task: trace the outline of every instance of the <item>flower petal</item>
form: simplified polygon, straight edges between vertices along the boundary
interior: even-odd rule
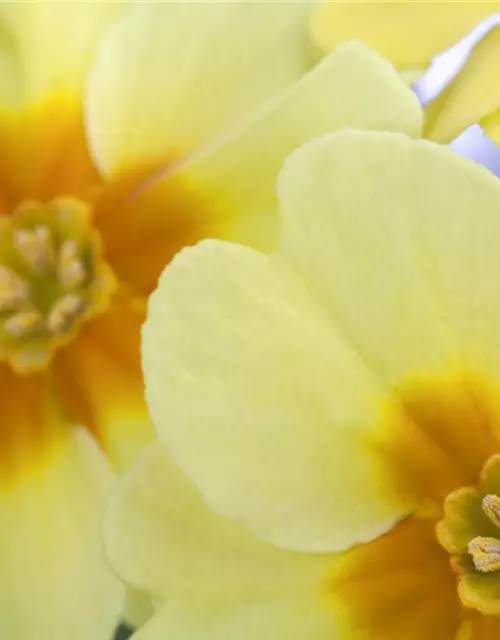
[[[410,87],[420,78],[422,77],[425,72],[425,69],[409,69],[405,70],[400,70],[400,77],[405,84]]]
[[[500,28],[497,27],[485,36],[474,48],[465,65],[452,81],[426,109],[426,119],[424,134],[427,138],[444,143],[449,142],[472,124],[480,122],[500,107],[500,86],[495,72],[500,58]]]
[[[146,591],[130,588],[126,588],[125,595],[124,610],[122,616],[124,623],[128,626],[134,629],[138,629],[142,626],[151,618],[154,613],[152,599]]]
[[[284,637],[305,640],[312,636],[326,640],[333,637],[335,619],[326,604],[322,587],[333,560],[327,556],[306,555],[278,549],[258,539],[245,529],[215,514],[204,502],[190,481],[174,463],[163,445],[155,444],[143,453],[136,464],[115,490],[104,520],[104,537],[108,557],[117,572],[130,583],[147,589],[165,602],[157,607],[157,615],[139,632],[138,637],[151,638],[177,637],[188,638],[269,638]]]
[[[0,593],[0,637],[15,640],[24,640],[34,637],[108,640],[118,620],[122,606],[123,590],[106,566],[102,556],[99,520],[113,477],[105,459],[90,436],[59,422],[42,394],[42,389],[36,389],[30,380],[7,388],[3,385],[2,402],[2,427],[20,436],[27,430],[36,429],[38,436],[17,449],[12,439],[8,449],[2,453],[8,458],[2,464],[2,471],[9,470],[9,476],[2,477],[0,496],[0,572],[3,578]],[[37,457],[29,448],[39,447]]]
[[[310,11],[309,2],[289,4],[235,1],[230,3],[200,2],[139,3],[112,31],[103,46],[91,80],[88,107],[88,120],[91,144],[98,162],[104,172],[113,173],[145,163],[181,155],[211,139],[238,118],[300,77],[309,64],[310,53],[307,38],[307,18]]]
[[[116,273],[140,294],[147,295],[155,288],[159,273],[177,251],[205,237],[224,237],[262,248],[275,246],[277,239],[277,203],[275,191],[276,178],[285,156],[296,147],[315,136],[344,127],[397,130],[413,135],[419,135],[422,113],[414,94],[405,87],[389,63],[361,45],[349,44],[334,53],[271,104],[209,148],[168,171],[144,181],[134,172],[126,179],[120,176],[106,185],[96,204],[96,223],[105,240],[107,256]]]
[[[106,28],[124,10],[125,2],[112,0],[107,2],[12,2],[0,3],[0,31],[2,35],[0,49],[0,68],[2,72],[2,80],[0,84],[0,104],[9,107],[16,107],[23,103],[37,102],[47,95],[56,92],[80,96],[84,80],[95,54],[96,47]]]
[[[297,277],[280,261],[229,243],[207,241],[180,253],[162,275],[159,288],[150,298],[149,315],[143,330],[143,360],[148,401],[155,427],[172,449],[174,455],[218,512],[244,521],[259,534],[277,544],[301,550],[335,550],[372,538],[388,528],[407,508],[389,487],[373,438],[384,437],[377,430],[377,406],[374,400],[380,388],[363,361],[337,332],[336,327]]]
[[[250,122],[214,147],[191,159],[174,174],[183,176],[187,184],[198,185],[197,191],[211,195],[209,201],[219,203],[219,215],[212,236],[239,241],[261,249],[275,248],[277,238],[277,219],[274,214],[278,207],[275,190],[276,179],[285,157],[293,150],[314,137],[340,129],[348,128],[395,131],[418,137],[421,131],[422,112],[415,96],[403,83],[392,66],[374,52],[357,43],[349,43],[335,51]],[[165,187],[170,183],[167,177]]]
[[[476,2],[454,3],[426,2],[333,2],[323,0],[313,14],[312,25],[313,36],[317,43],[323,50],[329,51],[347,40],[358,40],[374,48],[400,68],[423,67],[429,64],[432,58],[452,45],[476,26],[480,22],[500,9],[500,2]]]
[[[300,591],[296,594],[288,594],[270,599],[264,598],[247,601],[239,606],[230,606],[226,607],[214,602],[193,602],[186,606],[175,600],[134,635],[134,640],[162,640],[173,637],[185,640],[226,640],[231,637],[240,640],[275,640],[280,637],[289,640],[330,640],[334,638],[340,640],[363,640],[349,632],[340,636],[339,624],[343,624],[343,620],[338,621],[323,603],[318,595]]]
[[[499,108],[481,120],[480,124],[484,131],[496,144],[500,144],[500,108]]]
[[[132,586],[144,589],[166,601],[176,597],[203,600],[224,599],[238,601],[259,596],[278,595],[320,581],[321,576],[325,577],[332,560],[327,557],[305,555],[278,549],[258,539],[244,528],[215,514],[205,502],[185,474],[175,465],[163,444],[155,443],[145,450],[114,492],[104,519],[104,539],[108,558],[117,573]]]
[[[68,415],[75,422],[84,425],[92,431],[117,469],[122,469],[128,466],[145,444],[151,440],[153,432],[144,399],[144,389],[140,361],[140,327],[144,318],[143,306],[133,302],[117,301],[109,311],[83,327],[79,336],[60,356],[56,364],[57,385],[61,396],[66,399]]]
[[[430,371],[448,365],[458,365],[472,371],[493,367],[500,372],[499,345],[500,299],[496,280],[490,274],[500,272],[500,216],[500,184],[497,178],[481,167],[460,157],[448,148],[425,141],[413,141],[396,134],[362,133],[338,133],[310,143],[289,157],[281,176],[279,190],[283,211],[282,251],[308,282],[310,288],[319,296],[349,340],[387,381],[400,383],[406,376],[429,375]]]

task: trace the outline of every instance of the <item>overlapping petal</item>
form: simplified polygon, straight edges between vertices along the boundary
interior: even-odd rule
[[[422,112],[414,95],[401,81],[389,63],[362,45],[348,44],[333,53],[295,84],[252,116],[203,149],[169,169],[153,176],[140,187],[117,183],[116,189],[109,188],[97,204],[96,223],[105,239],[108,258],[116,272],[138,292],[148,294],[156,287],[158,274],[178,250],[205,237],[222,237],[265,249],[274,248],[277,242],[278,206],[275,189],[278,172],[287,154],[314,136],[344,128],[356,128],[398,131],[417,137],[421,132]],[[144,261],[144,250],[149,256]]]
[[[409,373],[428,372],[443,363],[475,367],[499,367],[497,330],[500,311],[495,280],[488,275],[500,271],[500,257],[495,248],[500,241],[500,219],[496,213],[500,204],[500,185],[494,176],[446,148],[423,141],[412,142],[402,136],[387,134],[345,133],[310,143],[289,159],[280,179],[280,199],[283,211],[281,250],[302,274],[328,307],[336,323],[344,328],[347,339],[390,381],[401,380]]]
[[[306,285],[284,263],[236,245],[208,241],[178,255],[162,276],[158,290],[150,297],[149,316],[143,331],[143,357],[147,395],[152,417],[161,436],[170,444],[175,455],[218,511],[244,521],[269,540],[297,549],[331,551],[371,538],[387,528],[401,514],[402,506],[397,496],[388,494],[380,464],[367,433],[377,421],[376,400],[380,388],[360,354],[353,349]]]
[[[425,68],[434,56],[442,52],[468,33],[484,19],[490,16],[500,9],[500,2],[423,2],[412,0],[408,2],[380,2],[373,0],[366,2],[333,2],[323,0],[315,11],[312,21],[312,34],[318,45],[325,51],[329,51],[347,40],[358,40],[372,47],[389,59],[399,68]]]
[[[114,476],[101,452],[89,434],[79,430],[71,430],[57,419],[45,386],[33,379],[13,384],[10,375],[2,375],[2,428],[7,432],[3,438],[0,495],[0,511],[2,522],[0,534],[0,568],[4,583],[0,592],[0,636],[13,639],[70,637],[79,640],[91,638],[107,640],[120,615],[122,604],[122,588],[103,561],[99,520]],[[6,439],[11,431],[18,431],[18,439]]]
[[[172,635],[191,639],[236,637],[245,639],[286,637],[301,640],[313,637],[327,640],[336,634],[342,621],[336,618],[325,604],[327,596],[326,581],[334,560],[327,556],[305,555],[279,549],[258,539],[242,527],[216,515],[204,501],[190,481],[172,461],[163,445],[154,445],[142,454],[137,463],[114,493],[104,523],[104,534],[109,557],[116,571],[130,583],[146,588],[157,597],[156,614],[138,634],[138,638],[159,638]]]
[[[264,537],[285,546],[305,550],[337,550],[380,534],[409,506],[383,471],[375,443],[389,437],[376,410],[381,392],[388,393],[395,382],[443,367],[478,367],[498,373],[496,286],[489,274],[498,272],[500,185],[492,175],[446,149],[426,141],[413,142],[398,134],[340,133],[311,142],[288,159],[279,184],[284,223],[279,257],[270,258],[232,244],[204,243],[179,255],[165,272],[152,299],[144,333],[144,364],[149,405],[160,436],[171,446],[174,455],[218,512],[243,520]]]
[[[449,142],[469,126],[475,123],[484,123],[489,126],[491,116],[497,111],[500,105],[500,89],[495,71],[500,61],[500,28],[496,27],[475,46],[461,71],[456,76],[453,80],[426,109],[426,122],[423,134],[430,139],[445,143]]]
[[[168,2],[164,3],[138,3],[115,27],[104,42],[90,81],[88,101],[88,131],[96,160],[107,175],[147,162],[175,160],[206,142],[270,97],[297,80],[312,63],[307,31],[307,18],[312,6],[309,2],[286,4],[267,2],[195,3]]]
[[[188,184],[198,185],[199,191],[210,194],[210,202],[218,204],[219,216],[214,221],[213,236],[234,240],[266,250],[276,246],[278,221],[275,213],[278,208],[275,188],[277,176],[285,158],[289,153],[312,138],[329,132],[348,128],[368,130],[384,130],[401,132],[413,137],[420,137],[423,113],[414,94],[404,86],[393,67],[373,51],[357,43],[349,43],[340,47],[326,58],[291,88],[228,138],[189,160],[176,174],[184,177]]]
[[[339,635],[339,623],[321,603],[321,599],[317,595],[299,591],[295,594],[273,599],[258,599],[244,604],[240,607],[218,607],[213,602],[203,603],[199,602],[194,606],[176,602],[172,606],[161,612],[136,633],[137,640],[159,640],[169,636],[181,637],[185,640],[225,640],[232,637],[244,640],[274,640],[278,637],[284,637],[290,640],[331,640],[332,637],[353,640],[362,640],[362,635],[351,632],[346,636]]]
[[[107,2],[80,2],[71,0],[66,2],[5,2],[0,7],[0,66],[1,72],[0,93],[0,104],[2,108],[14,108],[35,103],[49,95],[57,93],[79,98],[83,89],[86,76],[94,59],[97,44],[112,21],[124,11],[128,3],[120,0],[111,0]]]

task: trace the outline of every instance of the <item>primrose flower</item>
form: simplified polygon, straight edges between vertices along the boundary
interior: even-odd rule
[[[298,640],[491,640],[500,637],[500,305],[498,277],[500,270],[500,183],[495,176],[443,146],[397,134],[344,132],[314,140],[289,156],[278,183],[282,220],[279,250],[270,255],[222,241],[205,241],[181,252],[165,270],[153,295],[143,334],[143,359],[148,402],[161,442],[147,450],[115,491],[104,524],[108,555],[115,569],[130,584],[148,589],[155,597],[156,614],[137,635],[137,640],[181,639]]]
[[[433,58],[453,45],[481,23],[494,15],[500,15],[500,2],[416,2],[330,2],[324,0],[319,3],[312,20],[312,33],[315,41],[323,51],[329,51],[348,40],[358,40],[372,47],[389,59],[410,79],[416,79],[428,66]],[[500,63],[500,27],[492,29],[474,48],[466,63],[450,84],[427,106],[424,135],[430,139],[448,143],[472,124],[478,123],[495,142],[500,143],[500,90],[497,78],[497,70]]]
[[[273,185],[282,160],[291,149],[312,137],[339,127],[386,128],[418,135],[421,117],[419,107],[388,62],[356,44],[340,49],[311,70],[307,22],[309,3],[215,3],[19,2],[0,5],[1,60],[0,107],[0,396],[1,430],[0,637],[8,640],[109,638],[123,607],[123,588],[109,572],[102,557],[99,521],[103,504],[116,472],[123,469],[153,434],[144,401],[138,333],[144,318],[146,296],[154,289],[160,271],[178,249],[207,236],[234,238],[258,246],[272,245],[277,214]]]

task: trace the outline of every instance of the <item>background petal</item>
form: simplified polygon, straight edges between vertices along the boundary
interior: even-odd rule
[[[350,40],[358,40],[374,48],[400,68],[426,67],[435,55],[445,50],[470,31],[480,22],[500,9],[500,2],[422,2],[418,1],[400,2],[381,2],[374,0],[366,2],[353,1],[349,2],[331,2],[323,0],[319,5],[312,18],[312,31],[314,39],[323,50],[329,51],[343,42]]]
[[[496,70],[500,59],[500,28],[497,27],[485,36],[474,48],[462,70],[457,74],[453,80],[426,109],[426,118],[424,134],[427,138],[444,143],[448,143],[470,125],[483,122],[500,107],[500,86],[497,80]]]
[[[158,442],[149,447],[139,456],[138,461],[113,492],[104,521],[104,538],[108,558],[117,573],[132,586],[144,589],[167,602],[176,599],[194,604],[218,600],[239,603],[258,597],[275,597],[308,586],[312,589],[325,576],[332,561],[330,557],[312,556],[278,549],[260,540],[243,527],[215,514],[205,502],[189,479],[172,460],[165,446]]]
[[[275,186],[278,173],[287,154],[312,137],[343,127],[395,130],[418,136],[421,129],[422,112],[413,93],[405,87],[390,64],[362,45],[350,44],[339,49],[277,98],[199,152],[170,169],[151,176],[135,173],[107,183],[96,203],[95,221],[105,240],[107,258],[116,273],[140,294],[148,294],[156,287],[158,275],[177,251],[206,237],[223,237],[264,249],[276,246],[278,226]]]
[[[307,33],[307,18],[311,10],[308,2],[284,4],[270,2],[190,3],[181,2],[149,3],[137,4],[112,31],[102,47],[91,81],[88,105],[88,121],[91,145],[99,165],[108,174],[141,164],[178,157],[209,140],[259,104],[295,81],[311,63]]]
[[[125,591],[125,598],[124,609],[122,617],[125,624],[130,628],[137,629],[145,624],[151,618],[154,613],[152,599],[146,591],[131,588],[127,587]]]
[[[11,107],[28,102],[35,102],[49,94],[56,92],[80,95],[85,77],[95,56],[97,44],[110,23],[123,12],[126,2],[112,0],[105,2],[79,2],[75,0],[62,2],[5,2],[0,5],[0,98],[0,104]]]
[[[336,620],[328,605],[324,588],[329,570],[334,561],[330,556],[308,555],[282,550],[258,539],[246,529],[215,514],[183,473],[172,461],[165,446],[157,443],[144,452],[133,469],[120,483],[114,493],[104,520],[104,534],[108,556],[116,571],[130,583],[147,587],[157,598],[156,613],[138,634],[138,638],[161,639],[171,636],[185,638],[246,638],[250,639],[283,637],[306,640],[312,637],[326,640],[335,637]],[[158,594],[164,603],[158,605]]]
[[[420,135],[423,115],[415,95],[403,84],[392,66],[374,52],[357,43],[349,43],[335,51],[252,120],[210,149],[192,158],[169,178],[164,179],[165,194],[173,178],[183,177],[186,183],[194,185],[197,191],[209,194],[209,202],[218,204],[219,215],[211,235],[241,242],[265,250],[275,247],[277,242],[277,216],[276,179],[285,157],[294,149],[316,136],[344,128],[397,131],[416,137]],[[161,180],[155,188],[162,189]]]
[[[328,640],[345,637],[351,640],[362,640],[362,636],[355,635],[350,632],[348,636],[339,636],[339,626],[343,621],[339,622],[329,610],[322,604],[318,595],[306,592],[269,599],[259,599],[247,602],[238,607],[225,608],[214,603],[185,606],[174,600],[170,607],[166,607],[136,634],[134,640],[162,640],[171,636],[185,640],[226,640],[231,637],[240,640],[274,640],[278,638],[287,638],[287,640]]]
[[[123,590],[107,566],[103,558],[99,519],[114,477],[103,455],[89,435],[59,422],[46,403],[41,389],[34,390],[30,381],[23,386],[9,389],[8,398],[2,397],[3,427],[22,432],[28,427],[35,428],[44,441],[36,458],[25,459],[29,449],[14,448],[14,442],[4,454],[7,458],[2,470],[10,469],[9,477],[3,478],[0,489],[0,571],[2,578],[0,593],[0,636],[12,640],[24,640],[28,638],[89,640],[109,640],[118,621],[122,607]],[[37,441],[33,438],[29,443],[33,448]]]

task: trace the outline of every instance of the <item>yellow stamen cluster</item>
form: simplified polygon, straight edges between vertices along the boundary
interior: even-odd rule
[[[500,538],[479,536],[472,539],[468,545],[468,551],[472,558],[474,565],[478,571],[485,573],[500,570]],[[491,522],[500,529],[500,497],[493,494],[489,494],[484,497],[482,502],[483,510]]]
[[[24,373],[45,367],[56,349],[71,340],[81,322],[102,311],[114,289],[114,276],[102,257],[99,235],[91,225],[89,207],[76,199],[64,198],[45,204],[26,202],[10,216],[0,218],[0,357],[10,363],[17,372]]]

